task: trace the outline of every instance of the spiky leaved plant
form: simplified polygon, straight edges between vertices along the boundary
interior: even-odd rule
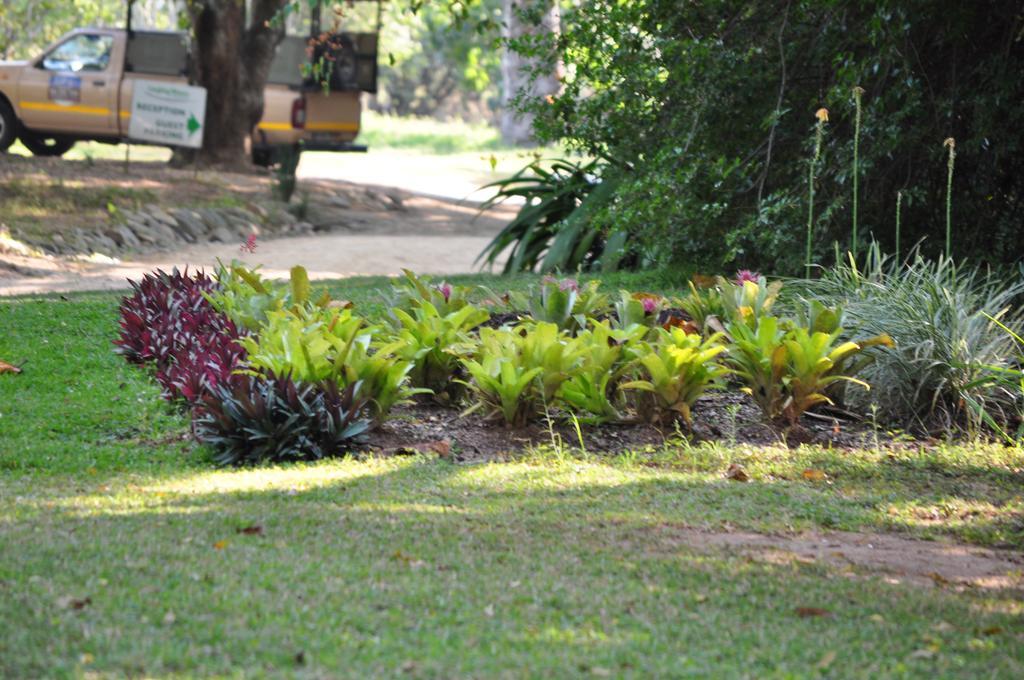
[[[808,218],[806,238],[805,273],[809,279],[812,263],[813,226],[814,218],[814,186],[816,178],[817,163],[820,157],[824,131],[824,125],[828,120],[828,110],[823,107],[816,112],[815,141],[814,149],[809,168],[809,179]]]
[[[371,424],[366,414],[367,401],[358,396],[358,382],[343,388],[331,381],[308,384],[295,381],[288,376],[235,374],[202,397],[194,412],[193,431],[198,440],[214,447],[214,460],[221,465],[251,464],[295,460],[314,460],[347,453],[361,444]]]

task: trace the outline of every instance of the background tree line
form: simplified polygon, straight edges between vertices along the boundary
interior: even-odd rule
[[[859,160],[861,245],[868,234],[892,253],[897,192],[903,194],[902,250],[921,239],[926,253],[939,253],[944,242],[948,150],[943,140],[955,138],[956,159],[951,205],[955,255],[999,264],[1020,259],[1024,246],[1024,5],[1006,0],[953,3],[937,0],[786,0],[778,2],[643,0],[580,0],[564,10],[559,34],[516,43],[515,48],[538,59],[561,60],[565,65],[562,91],[550,100],[523,98],[519,104],[536,113],[540,137],[609,159],[603,178],[616,184],[592,225],[607,232],[626,230],[639,238],[646,261],[703,263],[710,267],[739,265],[795,274],[800,271],[807,218],[808,168],[817,109],[829,109],[814,201],[815,259],[830,263],[833,246],[850,247],[853,169],[854,88],[864,88]]]

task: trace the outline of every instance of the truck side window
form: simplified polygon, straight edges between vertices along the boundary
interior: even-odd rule
[[[114,39],[109,35],[79,34],[60,44],[44,57],[41,63],[42,68],[49,71],[74,72],[98,72],[106,70],[109,63]]]

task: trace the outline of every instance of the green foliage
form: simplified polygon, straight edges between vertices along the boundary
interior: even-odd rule
[[[515,218],[491,241],[478,258],[491,267],[509,248],[503,273],[539,270],[543,272],[596,269],[599,265],[612,271],[622,259],[623,239],[595,226],[591,218],[612,196],[616,181],[611,179],[600,180],[607,167],[597,159],[589,161],[552,160],[547,164],[539,160],[533,161],[511,177],[488,184],[484,188],[495,188],[497,193],[480,207],[483,211],[514,197],[524,199],[524,204]]]
[[[350,310],[324,309],[312,315],[301,315],[287,311],[268,313],[267,321],[260,329],[258,335],[245,338],[241,341],[249,353],[250,373],[266,375],[286,375],[306,384],[332,382],[344,388],[357,384],[357,396],[367,402],[375,424],[380,424],[394,406],[419,391],[408,386],[408,374],[414,364],[393,355],[394,347],[372,343],[381,330],[366,325],[364,320],[353,315]]]
[[[688,426],[692,423],[691,409],[696,400],[710,387],[720,381],[729,371],[714,359],[727,350],[721,342],[723,335],[716,334],[705,340],[700,335],[687,333],[678,327],[667,330],[658,328],[656,343],[645,343],[639,351],[638,363],[643,369],[644,379],[627,382],[620,387],[625,390],[640,390],[653,395],[653,403],[648,405],[646,416],[653,420],[663,420],[666,415],[680,415]]]
[[[342,388],[330,381],[314,385],[299,384],[287,377],[239,375],[215,385],[197,408],[193,428],[196,438],[214,448],[214,460],[220,465],[255,464],[300,460],[312,460],[343,454],[360,443],[371,422],[362,417],[364,403],[357,395],[361,386],[357,383]]]
[[[940,254],[944,239],[948,159],[941,141],[955,133],[958,176],[971,179],[958,185],[951,219],[962,226],[952,242],[953,255],[1010,263],[1024,250],[1018,205],[1024,188],[1024,132],[1012,123],[1014,102],[1024,100],[1024,82],[1019,79],[1024,53],[1019,47],[1019,3],[1006,0],[951,5],[935,0],[913,0],[903,3],[799,0],[786,4],[737,2],[681,3],[676,0],[588,0],[565,8],[559,34],[513,44],[524,55],[558,55],[567,66],[563,89],[550,100],[523,102],[537,117],[536,128],[543,141],[556,141],[587,154],[614,157],[622,179],[596,222],[636,235],[644,257],[661,263],[688,262],[719,270],[732,263],[779,273],[799,273],[804,262],[805,230],[813,232],[811,260],[819,263],[836,241],[845,250],[852,236],[852,185],[856,176],[858,238],[863,242],[869,231],[892,249],[892,200],[903,191],[903,241],[925,241],[929,254]],[[825,106],[830,112],[830,133],[822,139],[812,203],[808,205],[808,158],[814,156],[814,112]],[[849,93],[857,86],[865,88],[855,99]]]
[[[410,313],[424,304],[430,304],[443,317],[461,309],[469,304],[468,300],[472,287],[455,285],[443,281],[439,284],[432,283],[429,277],[421,277],[407,269],[403,269],[404,282],[399,280],[392,284],[388,304],[393,309],[402,309]]]
[[[409,3],[389,2],[384,4],[381,37],[382,52],[379,67],[379,90],[372,105],[375,109],[392,115],[433,117],[450,116],[462,117],[478,116],[499,98],[500,52],[492,48],[497,32],[496,17],[502,0],[476,0],[470,3],[459,3],[465,13],[459,14],[451,3],[421,2],[415,11],[409,11]]]
[[[637,325],[624,329],[612,329],[607,321],[593,323],[577,335],[576,342],[581,352],[581,363],[562,385],[558,393],[559,400],[574,411],[582,413],[581,419],[585,422],[596,423],[623,420],[623,405],[618,397],[620,384],[636,353],[638,344],[650,330],[645,326]]]
[[[472,354],[475,345],[469,333],[491,317],[487,311],[468,305],[443,317],[430,302],[422,302],[411,313],[395,308],[392,313],[397,317],[399,327],[393,339],[392,347],[396,356],[411,363],[410,378],[412,386],[430,390],[443,404],[457,400],[459,384],[453,382],[460,367],[460,360]]]
[[[735,320],[727,326],[733,340],[727,362],[745,385],[743,391],[749,394],[769,421],[785,420],[791,427],[797,425],[801,415],[815,405],[832,402],[826,393],[831,385],[840,381],[848,381],[868,388],[867,384],[839,371],[844,361],[862,349],[857,343],[840,341],[841,328],[829,333],[782,322],[776,317],[766,315],[758,318],[755,324],[751,325],[742,320]]]
[[[306,270],[300,266],[291,268],[289,286],[282,286],[263,278],[257,268],[250,269],[235,260],[228,266],[220,264],[215,276],[219,288],[206,296],[215,308],[225,314],[239,327],[255,332],[266,322],[270,312],[289,310],[300,315],[313,310],[326,308],[331,302],[328,294],[324,292],[314,301]]]
[[[587,326],[588,319],[606,315],[609,310],[609,300],[606,294],[600,292],[600,281],[595,280],[581,285],[574,279],[557,279],[546,275],[538,287],[532,287],[525,293],[516,292],[503,296],[496,296],[492,291],[485,289],[492,300],[505,300],[505,305],[515,311],[527,310],[532,320],[541,322],[552,323],[574,335]]]
[[[999,324],[1020,335],[1024,326],[1024,312],[1019,305],[1024,293],[1024,279],[1003,276],[945,260],[929,261],[917,256],[904,265],[881,255],[877,245],[872,248],[863,270],[852,262],[840,263],[820,279],[792,284],[802,295],[829,305],[841,305],[845,311],[845,327],[860,336],[889,334],[897,347],[877,355],[861,374],[873,387],[870,400],[889,423],[932,430],[962,426],[975,430],[981,425],[978,406],[995,421],[1004,422],[1015,409],[1013,398],[997,384],[984,379],[992,368],[1013,369],[1016,341]],[[849,405],[861,411],[869,407],[865,395],[850,394]]]
[[[667,300],[660,295],[649,293],[633,293],[621,289],[619,299],[614,305],[614,312],[615,324],[617,328],[628,328],[632,326],[639,325],[652,328],[658,325],[659,318],[661,311],[667,307]]]
[[[520,426],[544,413],[554,402],[558,390],[580,364],[582,353],[579,344],[553,324],[541,322],[515,328],[481,329],[479,346],[476,357],[462,361],[470,377],[469,387],[476,400],[468,412],[484,409],[489,416],[500,416],[509,424]]]
[[[783,281],[778,281],[768,284],[764,276],[759,276],[756,281],[747,280],[739,281],[730,281],[717,276],[717,287],[721,294],[721,302],[726,319],[732,321],[741,321],[749,326],[754,326],[759,318],[770,313],[778,297],[783,285]]]

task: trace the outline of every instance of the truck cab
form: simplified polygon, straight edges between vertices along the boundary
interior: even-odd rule
[[[62,155],[80,139],[114,143],[127,142],[134,82],[140,79],[187,84],[190,48],[187,33],[84,28],[69,32],[32,61],[0,62],[0,151],[6,150],[17,137],[36,155]],[[360,91],[376,88],[376,34],[355,34],[345,39],[350,52],[342,56],[356,66],[352,78],[336,87],[312,83],[304,65],[309,58],[304,38],[287,37],[279,46],[264,93],[264,115],[251,134],[254,161],[266,164],[272,161],[276,149],[297,147],[340,151],[365,150],[352,144],[359,132],[361,111]]]

